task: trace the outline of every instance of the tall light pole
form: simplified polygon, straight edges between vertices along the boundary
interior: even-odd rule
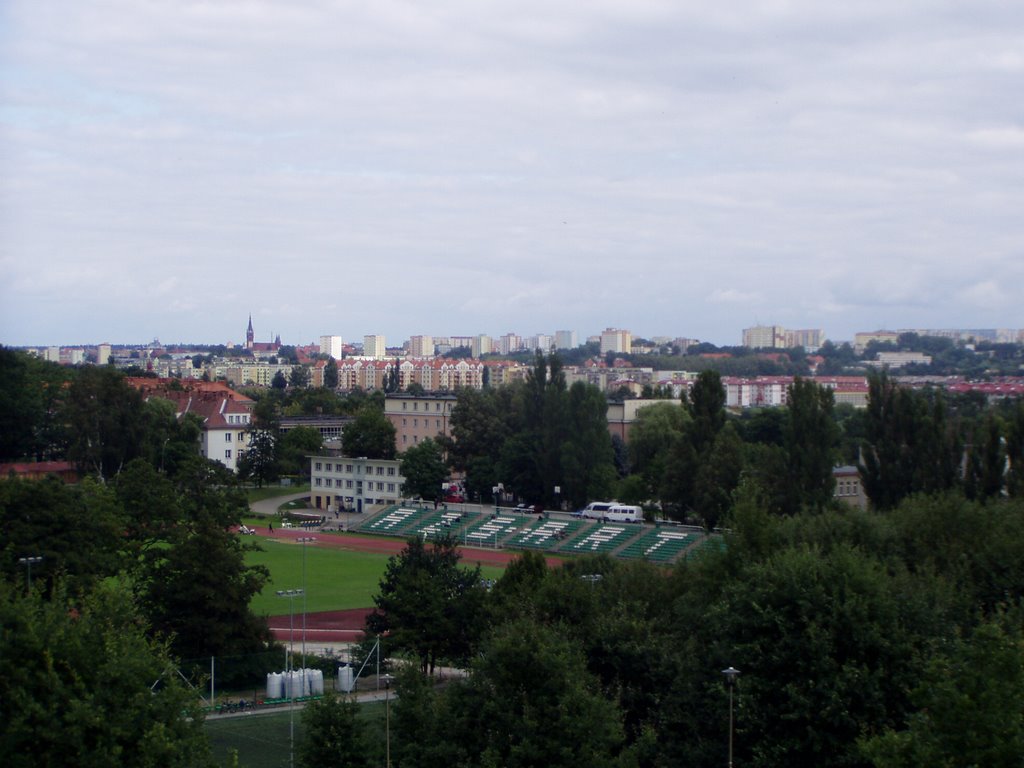
[[[728,767],[732,768],[733,764],[733,738],[734,726],[733,703],[733,697],[736,680],[740,674],[740,671],[731,666],[721,672],[726,677],[726,684],[729,690],[729,721],[728,744]]]
[[[300,537],[295,540],[302,544],[302,590],[303,604],[302,627],[302,645],[303,681],[305,678],[305,663],[306,649],[305,645],[306,631],[306,597],[305,593],[306,581],[306,543],[317,541],[316,537]]]
[[[27,566],[27,588],[30,593],[32,586],[31,571],[32,565],[41,563],[44,559],[43,556],[28,556],[18,558],[18,563]]]
[[[291,589],[287,590],[278,590],[275,595],[289,599],[290,639],[288,659],[286,663],[286,672],[290,673],[294,670],[291,658],[293,651],[293,612],[294,598],[305,594],[303,589]],[[290,726],[290,767],[294,768],[294,710],[293,693],[294,681],[291,674],[287,675],[287,687],[289,704]]]
[[[389,694],[392,677],[390,674],[385,674],[384,677],[386,697],[386,768],[391,768],[390,755],[390,696]]]

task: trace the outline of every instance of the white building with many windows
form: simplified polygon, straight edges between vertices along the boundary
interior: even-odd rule
[[[309,457],[311,464],[311,505],[326,512],[343,511],[362,513],[374,508],[394,504],[403,500],[402,487],[405,481],[400,472],[400,461],[394,460],[374,459],[324,455]]]

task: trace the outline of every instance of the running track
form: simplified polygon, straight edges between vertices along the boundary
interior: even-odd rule
[[[357,609],[312,613],[305,614],[306,644],[315,647],[321,643],[357,642],[362,635],[366,615],[372,611],[372,607]],[[317,531],[317,546],[345,550],[389,554],[397,554],[406,546],[406,539],[323,532]],[[505,567],[521,553],[508,551],[459,546],[463,564]],[[277,541],[287,541],[310,535],[310,531],[306,529],[287,529],[275,528],[272,534],[266,527],[260,526],[254,528],[260,538],[271,538]],[[277,640],[287,642],[289,638],[289,614],[268,617],[269,627]],[[546,557],[548,567],[559,567],[563,560],[552,557]]]

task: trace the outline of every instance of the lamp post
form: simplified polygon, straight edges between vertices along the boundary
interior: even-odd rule
[[[305,594],[303,589],[290,589],[288,590],[278,590],[275,595],[289,599],[289,616],[290,638],[288,659],[286,663],[287,682],[290,722],[290,767],[294,768],[294,713],[293,690],[294,682],[292,678],[293,665],[291,661],[293,650],[293,612],[294,598]]]
[[[391,768],[390,757],[390,696],[389,694],[392,677],[390,674],[384,674],[386,705],[386,768]]]
[[[27,568],[27,587],[29,592],[31,592],[32,585],[31,574],[31,569],[33,564],[38,564],[42,562],[44,558],[41,556],[28,556],[26,557],[20,557],[18,560],[19,564],[25,565]]]
[[[303,670],[303,681],[305,678],[305,663],[306,649],[305,645],[306,631],[306,597],[305,593],[306,581],[306,544],[317,541],[317,537],[299,537],[295,540],[302,544],[302,588],[301,590],[303,599],[302,632],[301,643]]]
[[[733,704],[733,696],[736,680],[740,674],[740,671],[731,666],[721,672],[726,677],[726,684],[729,690],[729,721],[728,744],[728,767],[732,768],[733,764],[733,737],[734,727]]]

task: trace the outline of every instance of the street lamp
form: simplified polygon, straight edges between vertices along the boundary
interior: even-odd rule
[[[389,673],[384,675],[386,703],[386,768],[391,768],[390,757],[390,696],[389,694],[392,677]]]
[[[289,599],[289,616],[290,638],[289,651],[286,663],[286,671],[287,687],[289,704],[290,726],[290,767],[294,768],[294,705],[293,698],[294,681],[291,674],[293,667],[291,660],[293,652],[293,612],[294,598],[304,595],[304,589],[289,589],[287,590],[278,590],[275,595]]]
[[[20,557],[18,560],[19,564],[25,565],[27,568],[27,587],[29,592],[31,592],[32,585],[31,580],[31,569],[33,564],[39,564],[44,560],[43,556],[29,556],[25,557]]]
[[[303,604],[302,627],[302,646],[303,680],[305,679],[305,663],[306,649],[305,645],[306,631],[306,598],[305,594],[306,580],[306,543],[318,541],[316,537],[298,537],[296,541],[302,543],[302,590]]]
[[[729,690],[729,722],[728,745],[728,767],[732,768],[733,764],[733,737],[734,727],[733,704],[733,694],[737,678],[741,674],[740,671],[731,666],[721,672],[726,677],[726,684]]]

